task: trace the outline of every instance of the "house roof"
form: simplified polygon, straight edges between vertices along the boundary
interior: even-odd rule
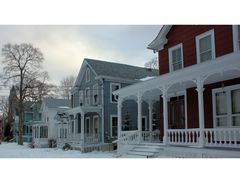
[[[125,64],[121,64],[117,63],[91,59],[85,58],[84,60],[89,64],[92,69],[96,72],[97,76],[110,77],[117,78],[134,80],[138,80],[144,78],[153,76],[157,76],[159,75],[159,71],[154,69],[149,69],[141,67],[133,66]]]
[[[43,101],[48,108],[57,108],[61,106],[61,107],[65,106],[70,107],[70,100],[64,99],[60,99],[48,98],[44,98]]]
[[[166,36],[172,27],[172,25],[164,25],[161,29],[160,31],[154,40],[149,44],[147,48],[153,50],[155,52],[162,50],[164,46],[167,42],[168,41],[166,37]]]

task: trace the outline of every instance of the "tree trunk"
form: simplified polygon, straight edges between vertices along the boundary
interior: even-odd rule
[[[23,103],[20,99],[19,106],[19,124],[18,129],[19,133],[18,140],[18,145],[23,145],[23,124],[24,126],[23,115],[24,112],[23,107]]]

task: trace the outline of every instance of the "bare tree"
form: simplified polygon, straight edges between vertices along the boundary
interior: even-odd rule
[[[155,69],[159,69],[159,66],[157,57],[152,58],[150,61],[149,61],[144,64],[144,65],[146,68]]]
[[[73,86],[74,86],[75,78],[73,75],[71,75],[64,77],[60,82],[60,93],[62,94],[60,94],[62,98],[67,99],[69,100],[70,98],[70,93],[69,93]]]
[[[42,52],[37,48],[34,47],[30,44],[22,43],[24,44],[7,44],[3,45],[2,52],[2,58],[3,56],[2,64],[4,65],[3,69],[4,73],[4,77],[5,83],[11,81],[15,83],[16,87],[19,92],[18,96],[19,118],[19,133],[18,144],[23,146],[23,119],[24,107],[23,103],[26,99],[33,88],[37,87],[39,81],[43,82],[46,78],[46,72],[42,72],[42,63],[44,59]]]

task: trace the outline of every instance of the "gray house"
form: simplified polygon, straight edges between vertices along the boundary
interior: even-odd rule
[[[134,83],[139,82],[144,78],[157,76],[159,71],[150,69],[121,64],[97,60],[89,59],[85,58],[83,62],[74,86],[71,92],[71,109],[67,111],[69,116],[69,132],[67,140],[74,147],[79,149],[84,152],[95,150],[106,150],[109,148],[114,148],[112,142],[117,139],[118,134],[117,119],[117,104],[118,96],[113,95],[112,93],[120,88],[125,87]],[[137,103],[133,100],[131,101],[126,101],[124,109],[122,112],[122,118],[124,122],[122,126],[124,130],[137,130],[137,113],[136,109]],[[148,105],[143,103],[143,130],[148,130]]]

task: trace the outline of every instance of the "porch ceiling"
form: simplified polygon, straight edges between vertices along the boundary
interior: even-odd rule
[[[175,92],[182,91],[188,88],[195,87],[199,79],[203,84],[209,84],[222,81],[236,78],[240,77],[240,52],[234,53],[236,52],[230,54],[219,57],[211,61],[205,62],[200,64],[196,64],[182,69],[177,71],[162,75],[153,79],[146,81],[137,83],[133,85],[128,86],[114,92],[114,94],[118,94],[120,98],[124,99],[127,98],[135,98],[132,96],[137,96],[140,91],[143,95],[143,99],[154,99],[158,98],[162,94],[163,88],[167,88],[168,94]]]

